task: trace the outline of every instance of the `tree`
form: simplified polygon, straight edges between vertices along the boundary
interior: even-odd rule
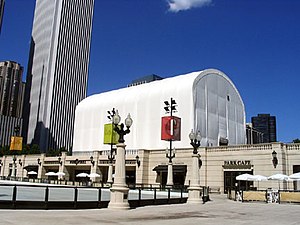
[[[47,153],[46,155],[51,157],[52,156],[59,156],[60,154],[60,153],[59,149],[53,149],[51,148]]]
[[[12,154],[10,150],[10,148],[7,144],[6,146],[2,146],[0,152],[0,156],[7,155],[11,155]]]
[[[34,143],[30,149],[29,154],[40,154],[41,153],[40,150],[39,145],[35,144]]]
[[[22,150],[21,154],[28,155],[26,154],[30,154],[30,146],[27,144],[23,144]]]
[[[62,147],[60,148],[59,149],[60,154],[62,152],[67,152],[67,149],[65,147]]]
[[[20,155],[25,154],[23,155],[34,154],[38,154],[42,153],[40,151],[39,145],[35,144],[30,147],[30,145],[24,144],[23,143],[22,150],[23,151],[10,150],[10,146],[9,145],[0,147],[0,157],[4,155]]]
[[[300,139],[296,138],[298,139],[294,139],[293,142],[294,143],[300,143]]]

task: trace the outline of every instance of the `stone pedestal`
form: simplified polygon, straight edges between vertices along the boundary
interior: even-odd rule
[[[200,183],[199,168],[199,157],[197,154],[193,154],[192,157],[192,171],[190,183],[190,187],[188,189],[188,198],[187,203],[202,203],[200,195],[201,191]]]
[[[173,186],[173,166],[172,162],[169,162],[168,164],[168,168],[167,181],[166,185],[169,186]]]
[[[126,183],[126,179],[125,154],[125,149],[126,145],[124,143],[120,143],[116,145],[117,147],[116,159],[115,166],[115,173],[114,182],[110,190],[111,192],[111,199],[108,208],[113,209],[120,209],[124,210],[129,209],[128,196],[128,192],[129,190]]]
[[[113,209],[123,210],[127,210],[131,207],[129,207],[128,198],[128,193],[129,189],[126,187],[117,187],[113,185],[111,189],[110,188],[111,194],[111,198],[109,203],[108,208]]]

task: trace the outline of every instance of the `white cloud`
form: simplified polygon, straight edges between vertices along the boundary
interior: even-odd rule
[[[212,3],[212,0],[168,0],[169,7],[169,11],[173,12],[177,12],[183,10],[187,10],[193,8],[206,6]]]

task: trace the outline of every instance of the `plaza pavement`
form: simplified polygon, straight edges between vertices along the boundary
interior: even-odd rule
[[[136,225],[198,225],[202,224],[209,225],[213,224],[222,225],[230,224],[231,225],[243,224],[248,225],[293,225],[300,224],[299,215],[300,209],[300,205],[288,204],[270,204],[258,202],[246,203],[232,201],[227,199],[225,195],[212,194],[210,197],[212,201],[202,204],[188,204],[168,205],[140,207],[140,208],[122,211],[107,209],[79,210],[0,210],[0,224],[7,225],[32,225],[39,224],[46,225],[58,224],[71,225],[81,224],[92,225],[96,224]]]

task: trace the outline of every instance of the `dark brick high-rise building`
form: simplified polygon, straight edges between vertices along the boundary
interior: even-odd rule
[[[275,142],[277,141],[276,130],[276,117],[274,116],[270,116],[270,114],[259,114],[255,117],[252,117],[251,120],[253,128],[263,133],[263,143],[268,143]]]
[[[22,80],[23,67],[20,64],[13,61],[4,61],[0,63],[0,146],[10,145],[10,139],[12,135],[18,135],[21,133],[14,133],[15,127],[19,127],[20,131],[22,131],[22,113],[24,94],[25,88],[25,84]]]
[[[20,64],[12,61],[5,61],[0,63],[0,115],[10,116],[15,117],[21,118],[22,116],[23,101],[25,88],[25,84],[22,80],[23,68]]]

